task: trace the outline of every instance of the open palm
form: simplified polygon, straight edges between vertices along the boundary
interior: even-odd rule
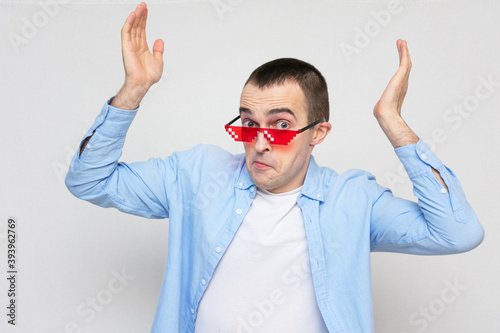
[[[121,31],[122,39],[122,49],[123,61],[126,75],[125,80],[127,84],[144,87],[147,90],[152,85],[160,80],[163,70],[163,56],[164,44],[162,39],[156,40],[153,46],[153,54],[149,50],[146,38],[146,26],[148,10],[145,3],[142,3],[137,6],[136,10],[129,15]]]
[[[406,41],[398,39],[397,42],[400,63],[397,71],[390,81],[380,99],[376,104],[374,108],[374,113],[375,117],[380,118],[388,116],[401,116],[402,105],[407,91],[409,76],[411,68],[411,61]]]

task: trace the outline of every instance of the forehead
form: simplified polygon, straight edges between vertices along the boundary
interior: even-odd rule
[[[283,84],[262,88],[250,83],[244,87],[240,98],[240,106],[249,110],[257,115],[264,114],[271,109],[288,108],[293,111],[298,120],[305,119],[307,118],[306,104],[305,97],[299,85],[294,82],[286,82]]]

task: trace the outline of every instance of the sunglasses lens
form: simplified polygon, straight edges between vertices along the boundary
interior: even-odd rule
[[[272,144],[286,145],[296,136],[297,132],[288,130],[264,129],[260,129],[255,127],[251,127],[229,126],[226,125],[226,130],[231,137],[236,141],[252,142],[256,137],[258,132],[262,132],[265,138]]]
[[[240,141],[249,142],[253,141],[257,134],[257,128],[252,128],[236,126],[227,126],[226,124],[226,130],[231,137],[236,141]]]
[[[269,130],[270,134],[270,135],[274,140],[269,142],[282,145],[286,145],[295,137],[297,133],[296,131],[288,130]],[[268,140],[270,140],[270,137],[268,137]]]
[[[234,126],[230,126],[226,125],[225,128],[226,132],[236,141],[242,141],[241,136],[241,127]]]

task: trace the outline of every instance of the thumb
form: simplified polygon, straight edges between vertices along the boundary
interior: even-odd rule
[[[161,60],[163,56],[164,48],[164,43],[162,39],[157,39],[159,40],[156,40],[153,46],[153,55],[157,60]]]

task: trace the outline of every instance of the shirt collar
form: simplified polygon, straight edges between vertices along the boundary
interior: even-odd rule
[[[239,167],[239,173],[237,177],[235,179],[235,187],[242,190],[246,190],[253,186],[256,190],[256,187],[253,182],[248,172],[245,161],[245,155],[244,153],[239,155],[241,159]]]
[[[324,187],[323,180],[321,176],[321,169],[315,161],[314,157],[311,155],[303,187],[302,188],[301,194],[308,197],[313,200],[317,200],[323,202],[324,200]]]
[[[302,189],[301,194],[313,200],[324,201],[324,186],[321,175],[321,169],[315,161],[314,157],[311,155],[304,183]],[[235,180],[235,187],[242,190],[247,190],[253,187],[255,192],[256,187],[251,178],[248,172],[245,162],[245,157],[244,153],[240,155],[241,160],[240,164],[239,173]]]

